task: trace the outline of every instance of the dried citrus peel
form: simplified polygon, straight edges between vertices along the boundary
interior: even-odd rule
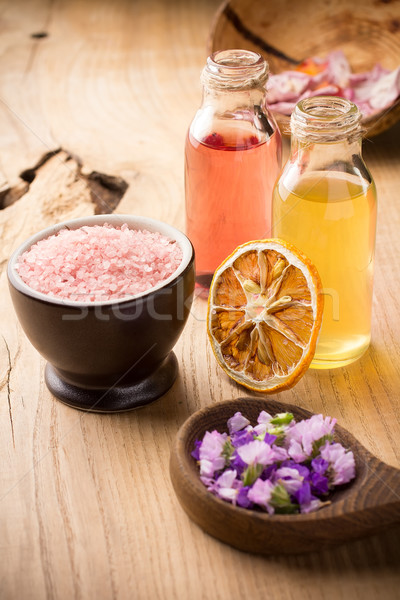
[[[255,391],[271,392],[292,387],[306,371],[313,357],[322,317],[323,299],[321,282],[315,267],[308,258],[291,245],[279,240],[263,240],[245,244],[236,249],[216,270],[210,288],[207,322],[209,338],[215,355],[220,365],[233,380]]]

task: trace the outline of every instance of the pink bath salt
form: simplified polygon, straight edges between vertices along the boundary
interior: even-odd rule
[[[145,230],[131,230],[126,223],[119,228],[106,224],[99,226],[85,226],[75,230],[63,229],[56,234],[39,241],[21,255],[16,268],[22,280],[32,289],[53,297],[82,302],[105,301],[123,298],[147,291],[172,275],[182,262],[182,250],[176,241],[172,241],[162,234]]]

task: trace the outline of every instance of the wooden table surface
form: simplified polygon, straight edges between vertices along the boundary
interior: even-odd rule
[[[6,266],[9,255],[27,236],[58,221],[95,212],[87,177],[94,171],[123,178],[130,185],[115,211],[154,217],[184,228],[183,149],[185,132],[200,100],[199,74],[207,54],[206,41],[218,0],[122,0],[116,1],[52,0],[0,1],[0,260],[1,270],[0,353],[0,445],[0,597],[6,599],[146,599],[210,600],[238,598],[265,599],[398,599],[400,576],[399,528],[328,551],[299,556],[254,556],[239,552],[211,538],[190,521],[176,500],[168,475],[169,449],[179,426],[195,409],[245,393],[218,368],[206,341],[204,300],[196,299],[186,328],[176,348],[181,374],[171,390],[158,403],[131,413],[109,416],[77,412],[54,399],[44,385],[44,362],[25,337],[14,314],[7,288]],[[373,315],[373,341],[369,352],[358,362],[342,370],[309,371],[294,389],[280,394],[278,399],[335,417],[371,451],[392,466],[400,466],[400,323],[398,299],[400,290],[399,126],[365,144],[365,155],[376,180],[380,201]],[[57,151],[37,166],[45,153]]]

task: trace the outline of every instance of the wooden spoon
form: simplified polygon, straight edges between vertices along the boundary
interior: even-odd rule
[[[272,414],[289,411],[293,413],[296,420],[308,418],[313,415],[307,410],[272,400],[249,398],[240,398],[234,400],[217,403],[194,413],[180,428],[172,449],[170,463],[170,475],[176,495],[187,515],[209,534],[239,549],[260,554],[297,553],[312,551],[377,533],[390,526],[400,523],[400,470],[387,465],[371,454],[345,428],[335,425],[335,439],[353,451],[356,463],[356,479],[333,493],[331,504],[313,513],[293,515],[271,515],[235,506],[218,498],[208,491],[200,481],[198,467],[191,454],[196,439],[201,439],[207,430],[227,431],[227,420],[239,410],[253,425],[262,409]]]

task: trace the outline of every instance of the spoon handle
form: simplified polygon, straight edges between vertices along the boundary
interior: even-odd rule
[[[400,523],[400,470],[388,465],[364,450],[365,452],[360,454],[359,459],[363,464],[362,480],[359,485],[352,509],[361,512],[366,519],[371,520],[370,526],[377,529],[387,526],[391,524]],[[349,495],[348,502],[353,502]]]

